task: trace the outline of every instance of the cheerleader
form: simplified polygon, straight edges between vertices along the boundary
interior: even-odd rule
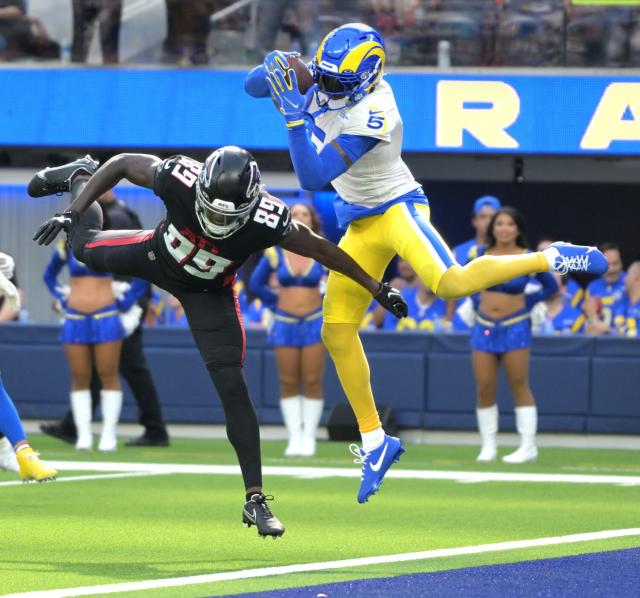
[[[323,408],[322,383],[325,353],[321,337],[322,317],[322,285],[326,275],[324,267],[314,260],[294,254],[276,246],[267,250],[252,273],[249,285],[250,290],[261,299],[264,305],[274,309],[273,324],[268,334],[268,342],[274,346],[278,366],[281,394],[280,403],[284,421],[289,435],[285,456],[314,456],[316,448],[316,434]],[[291,206],[292,219],[300,221],[319,234],[320,227],[318,216],[311,206],[299,203]],[[277,278],[279,289],[277,293],[268,285],[273,272]]]
[[[92,411],[90,385],[94,366],[101,382],[100,400],[103,424],[98,449],[102,451],[113,451],[118,447],[116,430],[122,405],[122,392],[118,375],[120,355],[122,340],[128,335],[120,315],[126,313],[129,319],[135,315],[136,301],[144,292],[146,287],[141,281],[133,281],[127,290],[122,292],[121,283],[114,285],[112,275],[91,270],[76,259],[61,241],[52,255],[44,273],[44,282],[60,304],[64,319],[60,338],[63,343],[72,378],[72,384],[70,396],[73,416],[77,431],[76,450],[91,450],[93,446],[91,423]],[[59,275],[66,265],[69,271],[69,286],[60,284]],[[114,296],[114,287],[119,297]]]

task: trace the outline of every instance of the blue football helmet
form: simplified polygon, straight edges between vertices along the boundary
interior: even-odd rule
[[[356,103],[364,98],[381,79],[386,57],[384,40],[376,30],[362,23],[349,23],[333,30],[323,40],[311,65],[311,69],[316,85],[316,95],[319,105],[331,109],[340,109]],[[329,101],[345,98],[345,103],[338,107],[329,106]]]

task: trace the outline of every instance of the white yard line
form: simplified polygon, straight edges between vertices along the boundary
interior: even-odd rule
[[[106,594],[178,587],[244,579],[284,575],[307,572],[349,568],[459,556],[583,542],[635,536],[640,536],[640,528],[633,528],[568,535],[564,536],[512,541],[472,546],[431,550],[419,552],[387,555],[321,562],[298,564],[192,576],[71,588],[11,594],[5,598],[62,598],[100,594]]]
[[[609,484],[627,486],[640,486],[640,476],[573,474],[526,473],[518,472],[513,473],[480,471],[418,470],[391,469],[385,477],[400,479],[445,480],[467,483],[492,482],[572,483],[577,484]],[[240,475],[240,468],[235,465],[208,465],[108,462],[56,461],[49,463],[61,471],[132,472],[149,472],[167,474],[199,474]],[[295,477],[308,479],[333,477],[360,478],[360,469],[356,467],[348,468],[271,466],[264,466],[263,475]]]
[[[62,477],[55,479],[56,483],[63,482],[95,480],[119,478],[125,478],[151,476],[160,475],[164,475],[171,472],[132,471],[127,473],[120,473],[91,475]],[[17,481],[10,481],[0,482],[0,486],[21,486],[26,483],[21,480]],[[84,470],[90,470],[86,466]],[[31,484],[35,482],[27,482]]]

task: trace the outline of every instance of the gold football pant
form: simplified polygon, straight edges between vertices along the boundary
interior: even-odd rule
[[[441,297],[449,299],[465,296],[516,277],[548,270],[547,258],[542,253],[531,253],[518,256],[483,256],[462,267],[457,264],[449,248],[429,221],[429,206],[409,202],[395,204],[384,213],[352,222],[339,245],[346,252],[369,274],[379,280],[393,257],[398,254],[410,264],[422,281]],[[329,275],[323,307],[323,340],[334,362],[342,386],[356,416],[361,432],[368,432],[381,427],[371,388],[368,364],[358,334],[358,327],[372,300],[368,291],[346,276],[333,271]]]

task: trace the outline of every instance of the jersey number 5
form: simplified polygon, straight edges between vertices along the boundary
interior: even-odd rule
[[[258,207],[255,212],[253,220],[260,224],[265,224],[274,230],[277,226],[283,213],[284,207],[282,203],[269,200],[267,197],[263,197],[260,202]]]
[[[367,123],[367,127],[373,129],[381,129],[384,125],[385,118],[383,113],[381,111],[379,112],[370,111],[370,115]]]

